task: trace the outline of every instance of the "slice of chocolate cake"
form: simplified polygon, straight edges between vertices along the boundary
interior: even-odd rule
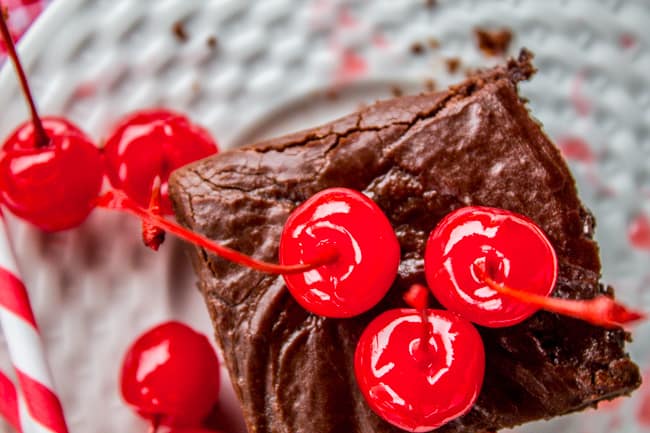
[[[342,186],[363,191],[385,211],[401,243],[402,259],[398,275],[387,297],[369,313],[350,319],[328,319],[305,312],[290,296],[281,277],[267,275],[235,265],[195,249],[193,260],[224,356],[251,433],[378,433],[399,431],[376,416],[367,406],[356,385],[352,362],[356,343],[365,326],[383,310],[405,306],[400,296],[414,282],[424,283],[423,254],[428,234],[445,214],[464,205],[483,205],[504,208],[529,216],[546,231],[557,252],[561,266],[554,296],[568,298],[590,298],[613,290],[599,285],[600,266],[597,247],[593,239],[594,219],[577,198],[575,183],[557,148],[546,137],[517,94],[516,82],[529,78],[534,72],[528,52],[504,66],[479,73],[445,92],[386,100],[324,126],[217,155],[176,171],[171,180],[171,194],[179,221],[189,228],[262,260],[276,261],[281,231],[290,211],[313,194],[328,187]],[[486,375],[481,393],[472,411],[440,428],[440,432],[488,432],[538,419],[546,419],[595,405],[598,401],[629,393],[640,385],[640,373],[623,349],[628,336],[622,329],[609,330],[541,311],[519,325],[500,329],[479,328],[486,350]]]

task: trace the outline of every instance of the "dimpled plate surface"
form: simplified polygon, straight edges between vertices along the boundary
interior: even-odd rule
[[[418,93],[435,84],[440,87],[461,79],[465,69],[494,64],[501,59],[485,57],[477,48],[472,29],[506,27],[514,32],[510,55],[524,45],[535,52],[539,73],[521,88],[533,112],[566,153],[585,202],[596,215],[606,282],[617,286],[619,299],[650,311],[650,79],[650,3],[645,0],[454,0],[310,1],[174,0],[139,2],[128,0],[55,0],[19,45],[42,112],[72,117],[100,143],[120,115],[139,108],[162,105],[181,110],[210,129],[224,148],[322,123],[371,101],[398,93]],[[143,330],[167,318],[180,318],[209,335],[212,331],[189,264],[178,242],[169,240],[158,254],[147,251],[140,243],[137,223],[119,215],[97,212],[80,228],[62,234],[44,234],[10,217],[12,239],[23,275],[31,294],[72,432],[146,432],[146,426],[120,401],[117,378],[121,357],[127,345]],[[631,398],[606,404],[603,409],[524,426],[518,432],[638,433],[650,430],[650,386],[646,385]],[[12,71],[6,64],[0,73],[0,137],[5,137],[27,114]],[[636,340],[628,347],[650,383],[650,322],[636,328]],[[225,432],[245,432],[232,391],[227,384],[221,400]],[[448,73],[447,58],[458,57],[462,65],[455,74]],[[0,340],[0,368],[9,367],[4,345]],[[185,30],[185,41],[172,31],[176,22]],[[0,421],[0,432],[10,431]]]

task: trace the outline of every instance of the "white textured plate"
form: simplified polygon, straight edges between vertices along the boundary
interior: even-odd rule
[[[522,88],[534,112],[554,139],[577,137],[583,140],[566,149],[583,198],[598,217],[605,280],[617,286],[620,299],[650,311],[650,252],[629,244],[628,228],[650,214],[650,2],[643,0],[455,0],[432,2],[420,0],[293,1],[189,0],[55,0],[19,46],[42,112],[68,116],[85,128],[99,143],[122,113],[159,104],[186,112],[213,132],[223,148],[320,123],[399,89],[408,93],[424,90],[426,81],[433,78],[440,87],[461,78],[464,68],[494,64],[477,50],[472,31],[475,26],[511,28],[515,35],[510,54],[525,45],[537,54],[538,75]],[[191,270],[178,242],[168,241],[157,255],[140,246],[137,224],[121,216],[97,212],[80,229],[48,236],[12,219],[13,239],[23,275],[32,296],[72,432],[145,432],[146,426],[120,401],[116,380],[121,357],[128,343],[144,329],[167,318],[179,318],[210,334],[211,328]],[[597,433],[615,430],[636,433],[650,430],[637,419],[643,398],[650,400],[648,385],[631,398],[602,410],[522,427],[519,431]],[[12,71],[7,66],[0,72],[0,137],[5,137],[27,114]],[[629,347],[650,380],[650,323],[636,329],[636,341]],[[230,433],[243,431],[231,389],[224,387],[223,419]],[[460,57],[462,68],[454,77],[446,72],[445,58]],[[189,38],[183,42],[175,36],[171,28],[180,21]],[[413,42],[423,44],[422,54],[412,53]],[[6,353],[0,343],[0,365],[6,366]],[[438,49],[429,47],[430,37],[440,42]],[[216,48],[207,41],[216,36]]]

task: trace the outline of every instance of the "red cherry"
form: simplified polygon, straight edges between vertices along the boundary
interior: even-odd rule
[[[214,350],[207,338],[181,323],[172,321],[157,326],[140,336],[128,350],[124,359],[121,372],[121,390],[124,400],[144,417],[157,424],[185,427],[199,426],[217,403],[220,385],[219,378],[219,363]]]
[[[79,129],[67,120],[59,118],[43,118],[42,123],[47,140],[44,145],[39,144],[35,132],[33,123],[29,122],[22,125],[10,135],[0,151],[0,195],[3,203],[16,215],[47,231],[56,231],[72,228],[82,223],[92,209],[100,191],[103,175],[103,167],[100,153],[87,136]]]
[[[82,222],[93,208],[100,189],[103,176],[103,166],[99,151],[81,130],[66,120],[58,118],[40,119],[27,80],[26,75],[19,58],[3,14],[0,12],[0,33],[16,71],[22,91],[31,113],[32,121],[19,126],[5,142],[0,152],[0,199],[13,213],[45,230],[52,231],[64,230],[76,226]]]
[[[279,257],[282,264],[311,263],[326,249],[334,249],[338,254],[336,260],[312,270],[298,274],[284,275],[284,280],[295,299],[306,309],[318,315],[341,318],[354,316],[370,309],[382,299],[395,279],[400,259],[400,246],[390,223],[379,207],[370,199],[359,192],[343,188],[332,188],[317,193],[294,210],[285,224],[280,243]]]
[[[425,251],[425,270],[427,282],[434,295],[442,305],[471,321],[487,327],[501,327],[514,325],[526,319],[538,310],[539,306],[519,301],[494,290],[483,280],[482,270],[497,283],[542,296],[548,296],[554,288],[557,276],[557,259],[554,249],[541,229],[528,218],[506,210],[483,207],[466,207],[457,210],[446,216],[430,234]]]
[[[469,411],[474,403],[480,391],[484,375],[485,361],[484,349],[480,336],[471,323],[448,311],[428,309],[426,313],[429,330],[429,341],[423,345],[421,312],[414,309],[395,309],[384,312],[370,323],[361,336],[355,352],[355,374],[362,393],[371,408],[385,420],[401,429],[413,432],[428,432]]]
[[[161,209],[164,214],[172,214],[171,203],[168,196],[168,177],[173,170],[189,163],[216,153],[218,149],[216,144],[206,130],[192,122],[184,115],[165,109],[153,109],[133,113],[122,120],[108,139],[104,148],[107,174],[113,186],[124,191],[141,206],[145,207],[149,204],[154,178],[161,177]]]

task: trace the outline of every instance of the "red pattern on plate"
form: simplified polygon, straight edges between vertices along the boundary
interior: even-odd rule
[[[593,162],[596,158],[589,145],[582,138],[574,136],[566,136],[558,139],[557,143],[564,157],[568,159],[584,162]]]
[[[650,217],[644,214],[639,214],[630,223],[628,231],[628,237],[631,245],[637,249],[650,250]]]

